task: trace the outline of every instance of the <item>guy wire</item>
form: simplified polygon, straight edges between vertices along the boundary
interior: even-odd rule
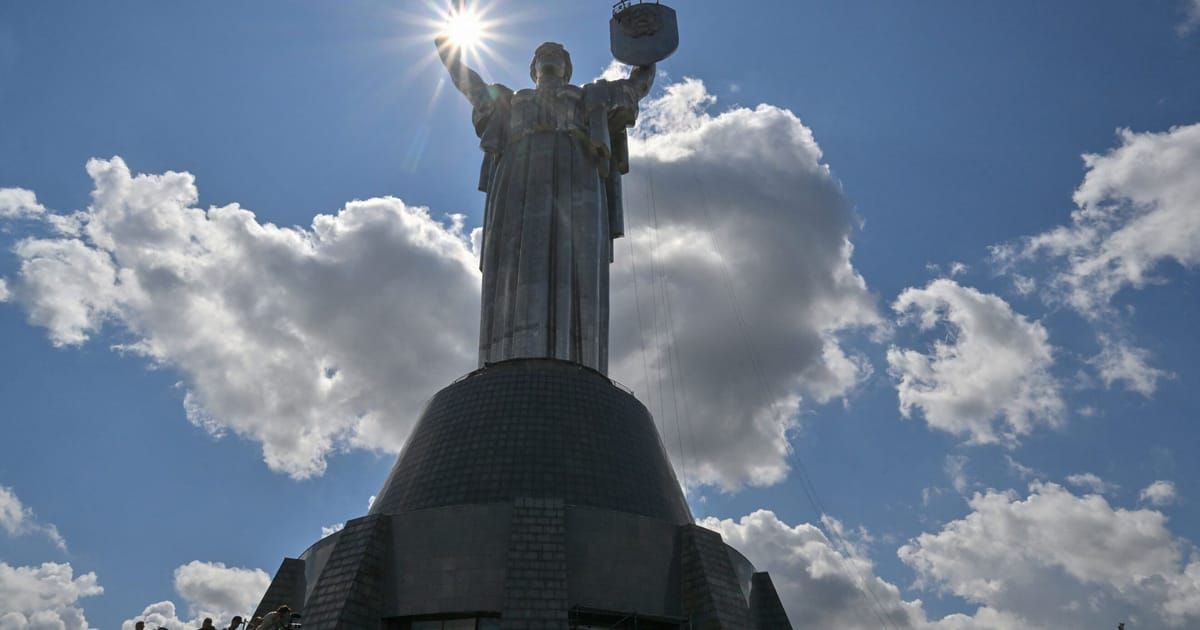
[[[750,339],[745,321],[736,292],[728,262],[719,245],[709,204],[712,198],[707,193],[707,188],[701,178],[692,171],[691,175],[695,182],[700,195],[699,205],[703,208],[708,233],[714,250],[720,262],[744,348],[759,386],[774,415],[778,417],[782,415],[778,407],[778,399],[772,396]],[[850,546],[834,528],[824,526],[823,517],[827,514],[818,498],[816,489],[798,452],[788,446],[797,465],[801,486],[817,516],[814,526],[823,531],[827,530],[826,535],[843,557],[843,563],[849,568]],[[868,578],[863,578],[863,585],[874,605],[874,612],[883,626],[887,628],[895,627],[886,614],[886,610],[872,587]]]
[[[668,316],[668,321],[665,322],[667,337],[666,349],[667,367],[671,372],[672,379],[673,407],[675,419],[678,448],[685,491],[688,487],[688,475],[687,456],[684,450],[678,403],[678,384],[679,376],[672,363],[672,348],[675,342],[674,328],[669,319],[669,300],[665,272],[660,264],[658,268],[658,276],[660,291],[664,307],[664,316]],[[653,244],[654,252],[660,252],[659,226],[652,166],[647,162],[646,166],[649,196],[653,228]]]

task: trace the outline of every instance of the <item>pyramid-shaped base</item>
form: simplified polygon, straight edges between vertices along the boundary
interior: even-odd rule
[[[303,628],[410,628],[414,630],[469,630],[489,628],[790,629],[769,579],[715,533],[694,525],[652,420],[642,404],[599,373],[568,363],[545,360],[520,360],[488,366],[435,395],[380,492],[369,516],[351,521],[339,532],[317,542],[277,575],[269,593],[304,593],[304,601],[286,602],[303,613]]]

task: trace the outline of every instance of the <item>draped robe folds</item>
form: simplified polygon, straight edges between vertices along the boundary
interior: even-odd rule
[[[483,278],[479,365],[516,358],[549,357],[575,362],[607,373],[609,324],[609,265],[612,259],[612,240],[623,235],[620,176],[628,170],[625,128],[636,120],[638,95],[628,81],[600,81],[584,86],[562,85],[512,91],[502,85],[487,85],[469,95],[473,106],[473,119],[484,153],[479,189],[487,193],[480,261]]]

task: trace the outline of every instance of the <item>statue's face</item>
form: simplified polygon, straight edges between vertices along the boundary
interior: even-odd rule
[[[565,78],[567,64],[565,56],[559,51],[555,50],[540,52],[536,57],[534,62],[536,81],[540,83],[545,79],[557,79],[561,80]]]

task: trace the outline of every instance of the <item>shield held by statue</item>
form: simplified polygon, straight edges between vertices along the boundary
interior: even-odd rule
[[[627,0],[614,5],[614,14],[610,22],[610,32],[611,48],[614,58],[623,63],[635,66],[645,66],[662,61],[675,52],[679,43],[677,16],[674,9],[656,2],[633,3]]]

